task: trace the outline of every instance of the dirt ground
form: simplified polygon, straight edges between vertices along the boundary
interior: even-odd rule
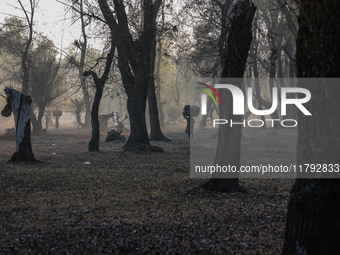
[[[46,135],[32,138],[34,155],[41,162],[32,164],[15,164],[7,162],[15,150],[15,141],[0,141],[0,254],[98,254],[102,253],[131,254],[280,254],[283,244],[286,210],[292,179],[245,179],[240,182],[247,189],[248,194],[230,194],[206,192],[197,187],[207,180],[189,179],[189,142],[182,126],[167,129],[165,135],[173,141],[169,143],[154,142],[153,144],[162,147],[165,152],[122,152],[122,143],[109,143],[101,142],[101,151],[95,153],[87,151],[89,132],[80,133],[74,130],[50,132]],[[269,129],[261,132],[244,130],[242,142],[242,162],[252,164],[266,160],[277,164],[295,162],[296,144],[296,130],[285,131]]]

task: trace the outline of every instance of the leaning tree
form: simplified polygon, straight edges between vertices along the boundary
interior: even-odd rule
[[[91,139],[89,143],[89,151],[98,151],[99,149],[100,134],[99,117],[99,109],[100,103],[103,93],[105,84],[108,78],[110,72],[114,57],[116,48],[116,41],[112,34],[111,36],[110,49],[105,61],[105,67],[103,73],[99,78],[98,73],[91,69],[86,71],[82,74],[86,77],[91,76],[93,79],[95,86],[95,94],[94,99],[91,110],[91,115],[92,135]]]

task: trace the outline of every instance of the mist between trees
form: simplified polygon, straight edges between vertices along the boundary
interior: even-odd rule
[[[228,0],[189,0],[177,1],[169,0],[139,1],[104,0],[92,1],[83,0],[57,1],[65,7],[60,16],[69,15],[72,22],[80,27],[72,43],[58,48],[53,41],[36,28],[45,21],[36,19],[40,0],[18,0],[12,7],[20,10],[21,15],[5,15],[1,21],[0,30],[0,92],[7,86],[20,91],[32,98],[31,117],[33,135],[40,135],[52,129],[68,129],[91,130],[91,138],[88,144],[88,151],[100,151],[100,134],[114,128],[127,134],[128,138],[123,148],[127,151],[162,151],[161,147],[152,145],[152,141],[172,142],[163,132],[164,128],[174,125],[184,126],[186,122],[182,116],[182,107],[191,103],[191,83],[194,77],[200,77],[212,86],[218,78],[256,78],[237,82],[235,86],[244,91],[247,86],[252,86],[254,107],[259,110],[270,109],[273,88],[299,86],[294,83],[283,83],[281,78],[326,78],[339,76],[339,49],[338,16],[339,1],[326,1],[304,0],[300,1]],[[339,203],[329,198],[330,194],[340,194],[338,180],[296,180],[290,199],[284,254],[321,254],[324,245],[319,245],[318,233],[322,232],[324,244],[328,245],[328,255],[339,250],[332,234],[339,233],[339,224],[330,228],[329,232],[321,227],[323,223],[316,215],[325,216],[330,209],[332,217],[339,214]],[[293,108],[287,110],[287,118],[295,119],[299,118],[297,156],[298,164],[311,163],[337,163],[339,153],[339,118],[333,116],[339,89],[332,86],[313,86],[304,85],[314,96],[307,106],[313,108],[313,118],[304,117]],[[240,166],[242,128],[221,125],[217,135],[219,139],[214,163]],[[231,94],[223,90],[221,97],[227,107],[218,107],[211,98],[207,103],[207,114],[198,118],[195,128],[205,129],[214,116],[227,120],[232,114]],[[227,179],[213,178],[201,185],[202,189],[219,192],[247,192],[239,183],[238,174]],[[279,107],[268,116],[256,116],[266,123],[266,119],[283,119]],[[14,126],[13,120],[5,121],[1,116],[0,131]],[[1,98],[0,107],[4,108],[9,101]],[[324,110],[315,109],[315,104],[322,104]],[[259,83],[259,78],[268,78],[268,82]],[[328,122],[317,122],[319,118],[328,118]],[[247,108],[244,118],[249,118],[251,114]],[[306,231],[310,226],[313,230],[310,236]],[[235,120],[241,122],[241,116],[236,116]],[[306,213],[304,206],[312,211]],[[274,125],[273,129],[281,129]]]
[[[104,1],[60,1],[75,27],[80,27],[77,34],[71,26],[74,36],[74,42],[57,49],[56,44],[36,28],[47,20],[37,19],[40,1],[18,1],[17,6],[22,15],[3,15],[1,26],[1,89],[8,85],[29,94],[33,100],[33,134],[39,134],[46,126],[44,122],[44,112],[49,114],[58,109],[78,116],[68,118],[66,126],[73,126],[81,128],[91,128],[91,112],[96,92],[95,82],[91,77],[82,75],[87,71],[94,71],[99,78],[104,71],[111,40],[122,36],[113,47],[116,49],[109,71],[106,75],[102,97],[99,101],[99,115],[110,114],[115,110],[121,116],[129,115],[127,107],[129,83],[138,82],[134,79],[130,81],[128,76],[136,75],[135,63],[140,63],[136,56],[141,55],[146,41],[148,41],[148,61],[151,66],[152,79],[142,83],[151,84],[148,94],[148,108],[146,124],[151,133],[151,138],[163,139],[160,128],[167,124],[184,121],[181,117],[182,106],[189,103],[190,95],[189,82],[193,76],[208,77],[216,77],[221,75],[223,66],[229,28],[234,6],[233,1],[188,1],[176,2],[158,1],[149,9],[153,13],[149,18],[145,15],[149,11],[138,1],[132,1],[124,8],[113,1],[108,3],[108,8],[122,10],[122,20],[116,15],[117,28],[113,27],[105,17]],[[278,1],[254,1],[257,8],[252,27],[252,41],[245,70],[245,77],[295,77],[295,41],[297,30],[296,6],[293,2],[285,4]],[[270,88],[281,85],[270,84],[263,86],[254,83],[259,109],[270,103]],[[126,45],[130,48],[123,51],[119,57],[119,49]],[[128,60],[129,68],[125,66],[119,59]],[[199,125],[205,126],[205,118]],[[145,28],[146,21],[151,27]],[[54,33],[62,32],[55,28]],[[50,128],[53,123],[53,115],[51,119]],[[67,119],[60,118],[61,123]],[[1,107],[6,102],[1,101]],[[128,119],[125,124],[128,129]]]

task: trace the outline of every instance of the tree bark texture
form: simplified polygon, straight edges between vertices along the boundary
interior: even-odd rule
[[[91,139],[89,143],[89,151],[98,151],[99,149],[100,135],[99,116],[98,118],[99,113],[99,109],[100,103],[102,97],[104,86],[99,83],[94,85],[96,85],[96,91],[91,111],[91,116],[92,134]]]
[[[340,222],[339,218],[340,212],[340,179],[297,179],[292,189],[288,206],[287,222],[283,252],[284,255],[297,254],[340,254]],[[339,31],[340,17],[339,13],[340,7],[340,1],[332,1],[302,0],[300,8],[299,29],[297,40],[297,69],[298,77],[318,78],[339,77],[340,73],[340,35]],[[320,84],[312,86],[306,83],[305,87],[312,93],[312,98],[306,106],[312,113],[312,117],[299,115],[297,161],[299,165],[304,163],[325,164],[339,163],[340,147],[340,120],[338,112],[338,107],[340,95],[340,86],[328,86],[326,79],[320,79]]]

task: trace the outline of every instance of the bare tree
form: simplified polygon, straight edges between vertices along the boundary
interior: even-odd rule
[[[30,75],[29,84],[29,89],[28,91],[31,96],[33,100],[34,105],[38,106],[38,115],[36,119],[35,115],[31,115],[33,126],[33,134],[39,134],[42,130],[42,120],[46,107],[55,99],[62,94],[61,87],[63,82],[63,78],[60,73],[60,69],[61,65],[60,63],[61,59],[57,60],[57,52],[55,49],[53,42],[45,38],[33,49],[29,62]]]
[[[25,43],[24,49],[21,56],[21,66],[23,74],[22,83],[22,93],[26,95],[28,94],[29,80],[30,75],[29,72],[28,59],[29,61],[29,51],[31,47],[33,39],[33,26],[34,20],[35,10],[39,2],[39,0],[29,0],[29,4],[30,4],[29,10],[26,9],[23,4],[21,0],[18,0],[19,5],[20,3],[21,8],[24,13],[28,28],[28,35],[27,39]]]
[[[90,20],[86,20],[87,15],[85,15],[84,8],[84,0],[80,0],[78,1],[72,1],[71,7],[79,16],[81,24],[81,34],[82,40],[74,40],[74,44],[80,51],[80,58],[78,62],[74,56],[69,56],[69,62],[76,67],[78,71],[78,75],[80,82],[81,92],[82,90],[85,109],[85,115],[83,127],[89,127],[91,118],[91,104],[90,100],[89,89],[86,84],[84,75],[85,67],[85,60],[88,47],[88,41],[87,37],[86,28],[90,23]]]
[[[112,35],[117,38],[118,66],[120,70],[125,90],[128,97],[127,106],[130,122],[130,136],[124,147],[127,150],[140,149],[138,150],[152,149],[147,131],[145,115],[146,103],[148,88],[150,83],[154,83],[154,74],[156,38],[156,19],[162,0],[148,1],[146,0],[142,1],[142,11],[143,13],[141,23],[144,25],[141,31],[134,39],[129,22],[125,8],[124,2],[120,0],[113,0],[114,14],[106,0],[98,0],[101,11],[106,21],[110,28]]]
[[[29,0],[29,6],[30,7],[26,8],[22,0],[17,0],[20,7],[24,14],[24,18],[25,22],[21,22],[15,17],[11,17],[11,21],[18,27],[16,32],[20,33],[19,41],[11,40],[13,37],[6,38],[6,32],[1,40],[0,44],[4,46],[10,53],[15,55],[20,58],[21,73],[22,93],[26,95],[28,94],[29,82],[30,77],[29,60],[30,52],[32,47],[33,41],[33,31],[34,19],[35,11],[38,5],[39,0]]]
[[[92,76],[95,86],[95,95],[91,111],[91,115],[92,135],[91,139],[89,143],[89,151],[98,151],[99,149],[100,134],[99,119],[98,115],[99,111],[100,102],[103,94],[104,87],[109,75],[115,53],[116,46],[116,42],[115,38],[113,34],[111,34],[111,39],[109,52],[107,55],[105,62],[105,67],[102,76],[98,77],[97,73],[91,69],[83,73],[84,77]]]

